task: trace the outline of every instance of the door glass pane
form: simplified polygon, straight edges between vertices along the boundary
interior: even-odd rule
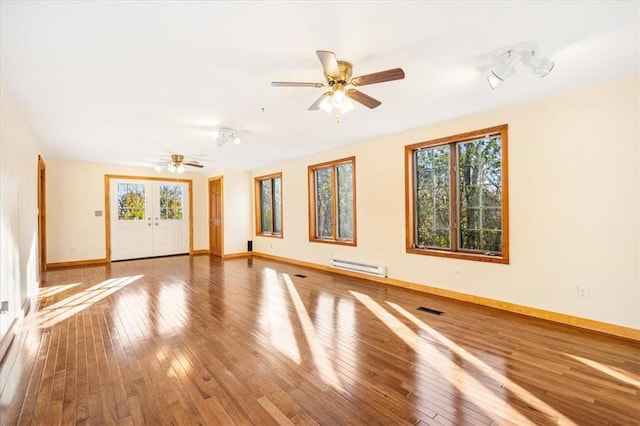
[[[458,180],[460,235],[459,245],[461,249],[475,251],[502,253],[502,208],[502,178],[501,137],[494,136],[458,144],[458,159],[459,165]]]
[[[421,150],[415,152],[415,234],[416,246],[422,248],[451,248],[450,225],[450,182],[449,178],[450,162],[450,146],[439,146]]]
[[[333,198],[332,194],[333,180],[333,167],[328,167],[315,170],[316,195],[316,236],[319,238],[333,238],[333,227],[334,222],[333,215]]]
[[[281,208],[282,210],[281,201],[281,178],[273,178],[273,193],[274,225],[273,232],[276,234],[282,234],[282,215]]]
[[[179,185],[159,185],[160,205],[160,219],[165,220],[181,220],[183,217],[183,188]]]
[[[354,234],[354,222],[353,199],[353,164],[343,164],[336,167],[337,179],[338,186],[337,190],[338,204],[338,239],[343,240],[353,240]]]
[[[272,183],[271,179],[266,179],[261,181],[260,180],[261,214],[261,229],[263,233],[272,233]]]
[[[118,183],[118,220],[144,220],[145,216],[145,188],[144,184]]]

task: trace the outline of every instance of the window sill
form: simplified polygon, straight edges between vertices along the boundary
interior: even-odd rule
[[[309,241],[312,242],[340,245],[349,246],[357,246],[357,245],[356,241],[331,240],[331,239],[309,238]]]
[[[458,259],[477,261],[502,264],[509,264],[509,257],[504,255],[490,255],[461,252],[453,252],[440,250],[428,249],[406,248],[407,253],[423,255],[440,257]]]
[[[272,234],[256,233],[256,236],[263,237],[273,238],[277,238],[281,239],[283,238],[282,234]]]

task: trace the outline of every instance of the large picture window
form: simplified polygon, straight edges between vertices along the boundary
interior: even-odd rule
[[[408,181],[406,186],[407,246],[407,252],[431,255],[504,263],[508,263],[507,124],[491,128],[416,144],[405,147],[406,173]]]
[[[309,237],[310,241],[351,245],[356,245],[356,216],[355,193],[355,157],[343,159],[314,165],[308,167],[309,181]]]
[[[282,238],[282,173],[268,175],[255,178],[255,185],[256,227],[256,235]]]

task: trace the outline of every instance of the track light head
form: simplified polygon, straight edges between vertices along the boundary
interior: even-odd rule
[[[226,142],[232,141],[235,145],[239,145],[241,143],[241,139],[237,135],[237,131],[233,129],[229,128],[219,128],[211,132],[211,137],[215,140],[218,147],[222,147]]]
[[[540,58],[536,57],[536,51],[532,49],[529,54],[524,57],[523,63],[531,68],[533,75],[540,78],[544,77],[550,73],[554,66],[554,61],[547,58]]]
[[[554,62],[547,58],[540,58],[536,56],[537,50],[535,43],[521,43],[503,50],[495,57],[494,64],[487,76],[487,80],[491,89],[495,89],[515,73],[515,64],[520,61],[524,64],[532,69],[533,75],[540,78],[545,76],[550,73],[554,66]]]

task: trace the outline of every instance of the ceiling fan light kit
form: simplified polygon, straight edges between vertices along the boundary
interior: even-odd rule
[[[238,145],[241,143],[241,139],[237,135],[237,131],[233,129],[229,128],[221,128],[211,131],[211,137],[215,140],[218,147],[222,147],[225,143],[229,142],[233,142],[233,144]]]
[[[382,103],[354,88],[360,86],[402,79],[406,76],[401,68],[397,68],[352,78],[352,64],[345,61],[338,61],[334,53],[329,51],[319,50],[316,53],[322,65],[326,83],[282,82],[271,82],[273,87],[327,87],[331,89],[323,94],[307,109],[316,110],[320,109],[336,116],[336,121],[340,123],[341,115],[354,109],[353,100],[371,109],[378,107]]]
[[[185,172],[185,166],[189,166],[199,168],[203,168],[203,165],[196,161],[185,161],[184,156],[179,154],[171,154],[171,161],[164,165],[158,165],[154,166],[154,171],[159,172],[166,168],[166,170],[172,173],[181,174]]]
[[[554,62],[548,58],[539,58],[537,55],[537,47],[534,43],[526,42],[501,50],[496,56],[492,67],[487,77],[487,81],[491,89],[497,89],[502,83],[515,74],[515,67],[516,63],[521,62],[530,68],[533,75],[540,78],[544,77],[550,73],[554,66]]]

